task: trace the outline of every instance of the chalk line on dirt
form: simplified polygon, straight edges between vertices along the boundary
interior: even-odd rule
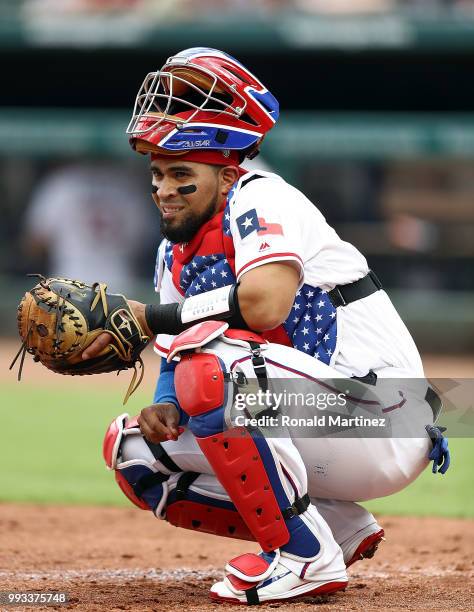
[[[32,581],[43,580],[82,581],[108,581],[113,580],[119,582],[135,579],[151,580],[156,582],[213,579],[217,580],[222,578],[222,573],[213,568],[196,570],[188,568],[166,569],[151,568],[147,569],[139,569],[117,568],[115,569],[56,570],[29,572],[0,571],[0,579]],[[408,568],[397,568],[397,576],[410,577],[420,576],[429,577],[440,577],[468,575],[472,577],[472,573],[449,568],[444,570],[438,567],[427,567],[418,569]],[[384,579],[393,578],[393,572],[375,571],[350,574],[353,579]]]
[[[159,569],[155,568],[141,569],[116,568],[112,569],[54,570],[30,572],[0,571],[0,578],[22,580],[60,580],[73,581],[77,580],[88,581],[107,580],[126,581],[132,579],[146,579],[160,582],[163,581],[190,579],[218,579],[222,577],[221,573],[212,568],[201,570],[195,570],[187,568],[167,569]]]

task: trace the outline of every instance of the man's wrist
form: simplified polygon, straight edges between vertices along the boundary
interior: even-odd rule
[[[227,320],[231,327],[249,329],[240,312],[237,293],[238,284],[207,292],[188,298],[181,304],[176,303],[155,305],[149,303],[145,308],[144,315],[147,326],[153,334],[161,333],[165,334],[176,335],[197,323],[209,320]]]
[[[153,335],[160,333],[176,335],[184,331],[185,327],[183,327],[178,315],[179,303],[172,303],[170,304],[147,304],[144,311],[144,314],[147,326],[149,328]]]
[[[153,334],[147,322],[145,313],[146,305],[140,302],[133,300],[127,300],[128,305],[142,328],[143,332],[151,338]]]

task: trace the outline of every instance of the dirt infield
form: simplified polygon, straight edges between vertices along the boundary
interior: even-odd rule
[[[134,509],[0,504],[0,591],[66,591],[69,597],[69,610],[102,612],[106,610],[173,611],[183,609],[202,612],[236,608],[209,603],[208,590],[213,581],[220,577],[225,562],[238,553],[257,549],[250,543],[214,537],[175,528],[154,518],[151,513]],[[313,599],[296,604],[274,604],[262,606],[262,610],[309,610],[312,605],[319,604],[317,610],[363,610],[367,611],[424,610],[473,610],[473,600],[468,591],[473,578],[474,521],[444,519],[387,517],[381,521],[388,537],[373,559],[360,562],[349,568],[350,582],[346,592],[330,596],[327,600]],[[65,607],[34,607],[38,610],[65,609]]]

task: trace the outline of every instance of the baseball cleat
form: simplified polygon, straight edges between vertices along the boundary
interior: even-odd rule
[[[321,596],[345,590],[348,582],[344,571],[336,573],[332,580],[310,581],[303,579],[278,562],[270,566],[258,560],[258,555],[248,554],[234,559],[226,566],[226,570],[233,573],[226,574],[224,580],[214,584],[209,592],[212,601],[248,605],[255,605],[267,603],[294,601],[309,597]],[[245,560],[245,575],[240,570],[244,565],[241,560]],[[251,571],[247,570],[252,563]]]
[[[385,540],[384,535],[384,530],[380,529],[366,537],[362,540],[346,564],[346,568],[350,567],[354,563],[363,559],[368,558],[372,558],[376,552],[380,542]]]

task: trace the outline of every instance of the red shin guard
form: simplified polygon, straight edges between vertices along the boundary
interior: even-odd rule
[[[289,533],[276,499],[269,479],[254,440],[245,428],[234,428],[228,431],[204,438],[197,438],[197,442],[214,470],[217,477],[226,490],[251,533],[261,546],[264,551],[271,551],[289,542]]]
[[[191,501],[183,500],[170,503],[167,507],[166,512],[166,518],[169,523],[175,526],[225,537],[229,537],[244,540],[255,540],[240,515],[235,511],[203,504]]]

